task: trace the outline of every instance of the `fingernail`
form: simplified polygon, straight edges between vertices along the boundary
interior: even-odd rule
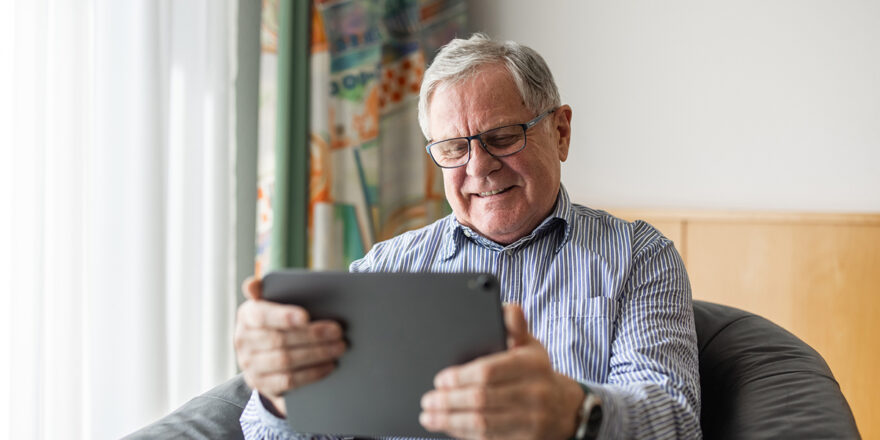
[[[427,394],[422,397],[421,402],[421,407],[424,409],[431,409],[435,407],[436,405],[436,399],[434,399],[431,395]]]
[[[332,355],[334,356],[338,356],[344,353],[346,347],[342,344],[338,344],[332,347]]]
[[[333,325],[323,326],[320,330],[320,336],[324,338],[336,338],[340,336],[340,330],[337,326]]]
[[[437,375],[435,379],[435,387],[439,388],[443,387],[447,387],[452,385],[452,379],[451,374],[447,372],[444,372]]]
[[[292,325],[300,326],[303,325],[307,324],[305,315],[302,313],[295,312],[291,312],[289,315],[289,320]]]
[[[431,414],[426,412],[421,412],[419,416],[419,420],[421,425],[427,429],[431,429],[433,426],[434,420]]]

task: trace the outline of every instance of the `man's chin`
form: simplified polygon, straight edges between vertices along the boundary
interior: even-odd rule
[[[477,232],[483,236],[499,243],[508,244],[525,235],[519,232],[515,224],[504,219],[498,219],[498,221],[492,221],[494,216],[482,217],[481,220],[490,220],[488,221],[482,221],[475,225]],[[511,217],[511,212],[506,215],[502,214],[501,217]]]

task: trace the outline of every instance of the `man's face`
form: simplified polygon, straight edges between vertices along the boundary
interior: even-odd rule
[[[458,221],[490,239],[503,244],[509,244],[530,233],[553,209],[560,183],[560,162],[566,159],[569,145],[571,108],[563,105],[555,112],[547,116],[527,132],[527,144],[523,150],[511,156],[500,158],[493,157],[480,147],[478,139],[472,140],[471,158],[467,165],[457,168],[443,170],[446,197]],[[472,79],[450,86],[442,85],[434,92],[428,108],[430,134],[432,141],[472,135],[501,126],[528,122],[538,115],[526,108],[508,71],[501,65],[484,66]]]

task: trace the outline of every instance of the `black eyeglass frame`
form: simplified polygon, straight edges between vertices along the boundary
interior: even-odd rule
[[[446,139],[430,143],[425,147],[427,153],[438,167],[446,169],[452,169],[461,167],[467,165],[471,159],[472,155],[472,148],[471,146],[472,140],[477,139],[483,150],[491,156],[497,158],[507,157],[515,154],[523,150],[527,144],[527,131],[532,127],[539,123],[542,119],[558,110],[559,107],[554,107],[531,120],[527,122],[519,124],[512,124],[493,128],[471,136],[458,137]],[[483,140],[482,135],[489,132],[515,126],[520,126],[523,130],[523,143],[521,147],[515,151],[506,154],[498,155],[491,153]],[[462,164],[451,166],[446,166],[440,165],[431,153],[431,147],[442,142],[453,141],[460,139],[467,140],[468,150],[468,156],[466,161]]]

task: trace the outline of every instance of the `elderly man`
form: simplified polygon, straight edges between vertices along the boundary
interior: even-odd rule
[[[429,142],[427,150],[444,175],[445,194],[454,213],[428,226],[375,245],[363,259],[353,263],[350,271],[478,271],[495,273],[501,281],[509,350],[445,369],[435,376],[435,389],[423,395],[420,422],[427,430],[462,438],[698,438],[700,402],[697,351],[689,283],[683,264],[672,243],[645,222],[628,223],[603,212],[572,203],[560,180],[561,162],[568,158],[572,109],[562,104],[552,76],[542,57],[531,49],[512,42],[495,42],[480,34],[466,40],[457,39],[445,46],[425,73],[420,95],[419,121]],[[328,375],[345,348],[340,327],[332,322],[310,322],[306,310],[260,301],[260,282],[251,280],[243,288],[250,299],[240,307],[235,346],[247,382],[255,391],[240,420],[247,438],[296,437],[281,419],[288,412],[281,395]]]

